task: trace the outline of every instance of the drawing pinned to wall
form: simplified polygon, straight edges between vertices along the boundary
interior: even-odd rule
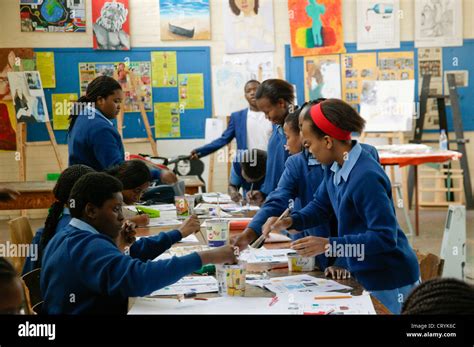
[[[129,11],[129,0],[93,0],[92,3],[93,38],[93,45],[94,49],[105,50],[130,50],[130,32]]]
[[[153,81],[152,83],[153,87],[177,87],[177,82],[178,77],[177,72],[177,56],[176,51],[162,51],[158,52],[151,52],[152,75]]]
[[[415,78],[414,73],[414,52],[407,51],[403,52],[379,52],[378,57],[379,80],[411,80]]]
[[[36,68],[40,73],[43,83],[43,88],[56,88],[55,64],[54,57],[54,52],[36,52]]]
[[[443,65],[442,48],[418,48],[418,93],[421,94],[422,80],[424,75],[431,74],[429,95],[443,95]],[[430,97],[427,101],[427,110],[425,117],[424,129],[428,130],[431,129],[439,129],[439,119],[436,99]]]
[[[324,56],[304,57],[304,64],[305,96],[305,101],[321,98],[341,98],[341,76],[340,55],[322,55]]]
[[[34,60],[35,54],[33,49],[27,48],[0,48],[0,100],[12,100],[9,82],[8,79],[8,73],[11,72],[25,71],[34,70],[35,66],[35,62]]]
[[[154,103],[155,125],[155,136],[158,138],[175,138],[180,137],[180,108],[178,103]]]
[[[290,23],[291,41],[291,46],[292,56],[301,56],[316,55],[336,53],[344,53],[345,51],[343,36],[342,21],[342,9],[341,0],[288,0],[289,19]]]
[[[9,72],[8,77],[11,89],[16,118],[18,122],[28,122],[32,123],[49,121],[48,111],[46,105],[44,94],[42,87],[40,75],[37,71],[32,71],[30,72]]]
[[[204,87],[203,74],[178,74],[179,86],[179,103],[181,108],[188,109],[200,109],[204,108]]]
[[[226,63],[221,65],[215,65],[212,67],[213,89],[212,87],[213,94],[214,114],[218,116],[227,116],[234,112],[249,107],[244,97],[244,87],[246,82],[250,79],[247,69],[242,65],[235,65],[231,63]]]
[[[85,0],[20,0],[20,6],[21,32],[86,32],[86,25]]]
[[[161,40],[167,41],[184,40],[211,40],[210,17],[210,13],[209,0],[192,1],[188,0],[159,0],[160,12]]]
[[[459,46],[463,46],[463,27],[462,0],[417,0],[415,3],[415,47],[436,47]]]
[[[408,131],[412,130],[413,118],[415,110],[414,99],[414,90],[415,80],[406,80],[404,81],[364,81],[361,97],[360,106],[360,114],[366,121],[365,131],[369,132],[400,131]]]
[[[247,80],[252,79],[262,81],[272,78],[276,78],[274,70],[274,62],[273,53],[252,53],[248,54],[240,54],[224,55],[223,62],[225,64],[231,64],[236,67],[241,66],[245,69],[248,75]]]
[[[144,107],[147,112],[152,111],[152,97],[151,74],[151,62],[126,62],[104,63],[97,63],[91,62],[89,63],[79,63],[79,78],[81,95],[85,94],[88,84],[97,77],[102,76],[107,76],[115,78],[119,82],[122,87],[124,95],[124,112],[140,112],[139,101],[143,102]],[[131,75],[129,72],[133,72],[134,83],[135,87],[134,89],[131,79]]]
[[[52,94],[52,103],[53,125],[53,130],[67,130],[69,126],[69,115],[71,114],[71,110],[74,104],[78,99],[78,95],[74,93],[66,93],[62,94]]]
[[[273,5],[272,0],[226,0],[223,5],[225,29],[226,53],[264,52],[269,51],[274,51],[275,47],[274,42],[274,34]]]
[[[362,89],[363,80],[376,80],[377,76],[377,68],[376,53],[357,53],[355,54],[345,54],[341,56],[341,61],[342,67],[341,72],[342,76],[342,93],[343,100],[355,107],[359,104],[360,97]]]
[[[400,35],[399,0],[357,0],[357,50],[372,50],[377,49],[400,48]]]
[[[16,151],[16,134],[15,130],[16,126],[15,110],[11,101],[0,101],[0,151]]]

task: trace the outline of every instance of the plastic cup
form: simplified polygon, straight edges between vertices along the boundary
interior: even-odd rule
[[[293,272],[312,271],[315,269],[315,258],[313,257],[303,257],[299,255],[296,253],[292,253],[288,254],[288,264],[289,272]]]
[[[229,243],[229,221],[222,219],[212,219],[206,221],[206,232],[208,245],[211,247],[219,247],[225,245]]]
[[[183,219],[189,216],[188,202],[185,196],[176,196],[175,199],[175,203],[177,216],[179,219]]]
[[[245,289],[246,283],[245,279],[246,275],[246,263],[240,263],[235,265],[216,265],[216,277],[218,284],[218,292],[220,296],[245,296]]]

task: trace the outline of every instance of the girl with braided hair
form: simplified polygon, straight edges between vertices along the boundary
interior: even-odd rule
[[[70,123],[68,135],[69,165],[80,164],[87,165],[97,171],[103,171],[113,166],[121,164],[125,161],[125,152],[121,137],[112,120],[116,118],[119,113],[123,98],[122,88],[116,80],[107,76],[100,76],[89,83],[85,95],[80,98],[73,108],[70,118]],[[166,184],[173,184],[178,180],[170,170],[151,169],[152,178]]]
[[[4,258],[0,256],[0,315],[9,314],[21,314],[23,306],[24,294],[21,280],[12,265]]]
[[[402,314],[408,315],[429,314],[474,314],[474,287],[465,282],[452,278],[436,278],[424,282],[414,289],[403,304]]]
[[[95,171],[93,169],[85,165],[73,165],[62,172],[53,190],[56,201],[51,206],[43,228],[38,229],[32,241],[32,245],[38,245],[38,259],[34,260],[29,257],[26,258],[25,264],[23,270],[23,274],[27,273],[41,266],[41,257],[45,248],[54,235],[67,225],[70,222],[71,218],[69,210],[69,195],[76,181],[85,174]]]

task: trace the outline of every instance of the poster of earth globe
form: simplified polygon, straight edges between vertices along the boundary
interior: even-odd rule
[[[86,32],[85,7],[85,0],[20,0],[21,31],[26,32]]]

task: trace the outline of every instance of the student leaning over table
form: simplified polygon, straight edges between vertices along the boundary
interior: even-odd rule
[[[42,264],[41,291],[44,299],[43,312],[49,314],[126,314],[128,297],[145,296],[154,291],[176,282],[182,277],[199,269],[205,264],[212,263],[216,264],[235,263],[234,247],[227,246],[166,260],[151,261],[185,236],[199,230],[198,223],[191,221],[192,231],[185,225],[181,229],[159,234],[158,236],[140,239],[138,248],[134,250],[134,244],[130,248],[130,255],[123,254],[117,243],[123,247],[123,242],[118,240],[124,219],[122,213],[123,198],[122,193],[123,186],[119,180],[104,173],[91,173],[80,178],[74,186],[70,197],[75,203],[71,210],[72,220],[62,233],[54,236],[46,248]]]
[[[390,181],[378,162],[355,141],[351,141],[351,132],[362,132],[365,122],[351,106],[341,100],[329,99],[311,107],[309,111],[305,112],[302,130],[305,145],[316,159],[325,165],[324,179],[314,195],[314,199],[303,209],[292,213],[291,217],[285,218],[271,226],[277,231],[291,228],[302,229],[318,225],[327,221],[331,214],[335,214],[338,222],[338,237],[327,238],[311,236],[294,241],[291,246],[303,256],[312,256],[324,253],[335,248],[357,245],[361,246],[363,254],[346,254],[348,268],[358,281],[390,310],[395,313],[400,313],[402,304],[410,292],[419,282],[420,273],[417,259],[397,221],[392,199]]]

